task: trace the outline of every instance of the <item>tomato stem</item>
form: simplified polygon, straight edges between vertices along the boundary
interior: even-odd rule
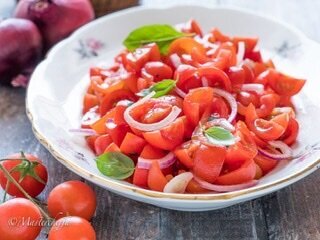
[[[24,195],[27,198],[38,207],[43,216],[48,220],[50,220],[51,219],[49,215],[37,204],[34,200],[21,186],[12,176],[8,170],[0,164],[0,171],[1,169],[6,176],[8,180],[9,179]]]

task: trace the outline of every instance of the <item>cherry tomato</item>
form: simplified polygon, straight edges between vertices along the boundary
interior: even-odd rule
[[[11,199],[0,205],[0,238],[3,240],[32,240],[36,239],[40,232],[42,227],[41,226],[42,216],[40,211],[36,205],[29,200],[22,198],[15,198]],[[26,224],[29,222],[30,224]]]
[[[96,234],[92,226],[86,219],[76,216],[68,216],[62,218],[55,222],[49,232],[48,239],[49,240],[53,240],[72,239],[76,240],[80,239],[87,240],[96,240]]]
[[[146,63],[144,67],[141,72],[143,76],[144,71],[147,75],[142,77],[148,78],[148,75],[150,75],[151,76],[153,81],[156,82],[160,81],[164,79],[171,79],[173,74],[171,67],[159,61],[155,62],[150,62]]]
[[[32,197],[36,197],[42,192],[46,185],[47,181],[48,175],[46,167],[42,164],[41,160],[35,156],[30,154],[25,154],[25,157],[30,161],[20,160],[7,160],[1,163],[3,167],[9,171],[14,179],[19,182],[22,188]],[[23,193],[12,183],[9,182],[3,172],[4,171],[0,171],[0,183],[3,189],[6,189],[7,182],[8,184],[7,193],[12,196],[19,197],[25,197]],[[16,159],[23,158],[22,154],[17,153],[7,157],[7,159]]]
[[[48,200],[48,209],[50,216],[56,219],[59,219],[66,216],[76,216],[90,220],[94,214],[96,207],[96,196],[92,188],[83,182],[74,180],[65,182],[58,185],[49,193]]]

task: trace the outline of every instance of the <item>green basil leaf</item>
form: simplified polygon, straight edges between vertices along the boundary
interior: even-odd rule
[[[166,54],[168,50],[168,47],[172,41],[185,35],[181,32],[179,32],[169,25],[153,24],[155,25],[147,25],[136,29],[129,33],[129,34],[123,42],[123,43],[127,48],[128,50],[133,51],[142,45],[150,43],[156,43],[159,47],[161,53]]]
[[[231,133],[231,132],[221,127],[216,126],[212,126],[214,127],[211,127],[206,130],[205,131],[205,135],[210,142],[219,144],[224,145],[230,145],[234,144],[236,139],[235,138]]]
[[[136,94],[137,95],[141,97],[147,96],[149,94],[154,91],[155,93],[156,94],[152,97],[155,98],[157,98],[165,95],[169,93],[176,85],[176,81],[171,79],[165,79],[155,84],[147,89],[143,89],[143,90]]]
[[[127,156],[119,152],[109,152],[101,155],[96,158],[96,162],[98,170],[104,175],[114,179],[125,179],[129,177],[133,174],[135,167],[133,160]]]

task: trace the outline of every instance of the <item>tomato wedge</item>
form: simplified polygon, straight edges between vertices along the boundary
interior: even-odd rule
[[[160,149],[167,150],[172,150],[177,146],[182,143],[184,134],[184,122],[182,118],[177,118],[175,121],[168,126],[160,130],[153,131],[149,132],[144,132],[143,135],[144,139],[151,145]]]
[[[284,133],[285,129],[285,128],[276,122],[274,121],[268,121],[257,117],[256,111],[253,105],[251,103],[247,108],[247,113],[246,111],[245,119],[246,123],[250,130],[254,132],[257,136],[264,140],[269,141],[278,139]]]
[[[170,44],[169,49],[169,55],[173,54],[175,53],[179,55],[186,54],[190,54],[193,52],[191,51],[196,51],[200,54],[204,56],[206,55],[206,49],[199,43],[192,38],[187,37],[183,37],[175,40]]]
[[[148,187],[152,190],[158,191],[162,192],[164,188],[167,183],[167,180],[163,174],[160,168],[158,161],[153,161],[150,169],[148,175]]]
[[[296,119],[291,117],[288,123],[287,129],[286,130],[282,136],[281,138],[283,142],[287,144],[288,145],[292,145],[296,140],[298,135],[299,129],[299,124]]]
[[[225,72],[218,68],[214,67],[202,67],[198,68],[198,74],[200,78],[205,77],[206,77],[210,86],[215,86],[217,82],[218,83],[221,84],[226,91],[230,92],[231,90],[231,84],[230,80],[228,76]]]
[[[174,152],[175,155],[181,163],[185,166],[190,169],[192,169],[194,165],[194,155],[196,151],[199,147],[200,146],[192,141],[189,141],[184,143],[183,144],[175,149]]]
[[[254,158],[255,163],[260,167],[264,175],[271,171],[276,165],[277,165],[278,161],[259,154]]]
[[[92,94],[87,94],[89,93],[85,94],[83,105],[83,114],[84,114],[90,110],[90,109],[99,104],[99,101],[97,96]]]
[[[126,154],[140,154],[146,144],[146,141],[142,138],[132,133],[128,132],[122,142],[120,146],[121,153],[122,152]]]
[[[144,65],[149,61],[159,61],[161,58],[159,47],[154,43],[152,43],[139,48],[138,48],[133,52],[128,52],[125,58],[125,67],[128,71],[132,71],[139,72]]]
[[[96,140],[94,142],[94,148],[97,155],[101,155],[105,150],[112,142],[112,141],[111,137],[107,134],[103,135],[102,135],[96,138]]]
[[[136,165],[135,170],[133,177],[133,184],[138,185],[136,186],[145,187],[145,189],[148,185],[148,176],[149,170],[147,169],[138,168]],[[148,159],[157,159],[162,157],[166,155],[165,154],[161,149],[158,149],[154,147],[149,144],[147,144],[143,149],[140,155],[140,157]]]
[[[194,162],[193,171],[195,175],[205,180],[205,181],[213,183],[216,180],[220,173],[225,159],[226,153],[226,149],[221,147],[210,147],[203,145],[202,145],[195,151],[194,156]]]
[[[284,96],[291,96],[295,95],[300,92],[306,81],[307,80],[295,78],[279,73],[278,72],[278,76],[276,78],[272,78],[268,79],[268,83],[273,90],[277,93]]]
[[[121,90],[117,90],[113,92],[106,95],[105,96],[102,100],[101,102],[99,111],[102,116],[108,112],[109,110],[115,106],[115,104],[121,100],[129,100],[133,101],[137,100],[137,98],[131,91],[122,89]]]
[[[183,107],[184,113],[192,125],[197,126],[205,110],[211,106],[213,98],[213,89],[209,87],[204,87],[200,88],[194,89],[189,92],[184,99],[183,103]]]
[[[229,185],[245,183],[254,179],[256,172],[256,167],[255,163],[252,159],[248,159],[237,169],[224,174],[217,177],[215,183],[223,185]]]

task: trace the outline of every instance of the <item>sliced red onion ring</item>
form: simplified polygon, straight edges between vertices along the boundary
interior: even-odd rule
[[[181,59],[175,52],[174,54],[170,55],[170,59],[173,65],[176,69],[182,64]]]
[[[165,118],[158,122],[149,124],[146,124],[139,122],[132,118],[131,114],[130,116],[130,111],[134,108],[144,103],[150,99],[154,96],[155,92],[153,91],[145,97],[134,103],[125,110],[124,114],[124,118],[127,123],[132,127],[139,130],[144,131],[153,131],[161,129],[167,126],[173,122],[179,115],[181,111],[180,107],[174,106],[172,108],[170,114],[168,114]]]
[[[179,88],[177,87],[175,87],[175,91],[181,98],[185,98],[185,97],[187,94]]]
[[[260,148],[258,148],[260,154],[261,153],[263,155],[276,160],[287,160],[292,158],[293,156],[293,152],[291,148],[288,145],[281,141],[269,141],[268,143],[271,147],[275,148],[280,149],[281,153],[280,154],[272,153],[264,149]]]
[[[78,128],[80,129],[69,129],[69,132],[72,133],[78,134],[84,136],[92,136],[97,135],[96,131],[92,129]]]
[[[201,80],[203,88],[204,87],[208,87],[209,86],[208,79],[206,77],[202,77]]]
[[[234,97],[228,92],[224,90],[216,88],[213,88],[215,94],[216,94],[222,97],[229,103],[231,110],[231,112],[228,118],[228,121],[231,122],[235,119],[237,112],[237,103]]]
[[[161,169],[163,169],[167,168],[173,164],[176,160],[175,155],[171,152],[162,158],[156,159],[148,159],[140,157],[138,159],[137,163],[137,167],[143,169],[150,169],[153,160],[154,161],[158,161]]]
[[[258,180],[253,180],[245,183],[232,185],[220,185],[212,184],[201,179],[195,176],[194,177],[195,181],[197,181],[201,187],[212,191],[219,192],[229,192],[236,191],[248,188],[254,186],[258,183]]]
[[[257,93],[258,94],[262,94],[264,91],[264,86],[263,84],[253,83],[249,84],[251,83],[247,84],[242,84],[241,89],[243,91],[252,91]]]
[[[192,179],[193,178],[193,174],[190,172],[185,172],[176,176],[169,181],[165,186],[163,192],[168,193],[184,193],[186,189],[187,186]]]
[[[236,59],[237,57],[237,64],[239,65],[241,64],[245,54],[245,43],[243,41],[239,41],[241,42],[238,42],[238,49]]]

